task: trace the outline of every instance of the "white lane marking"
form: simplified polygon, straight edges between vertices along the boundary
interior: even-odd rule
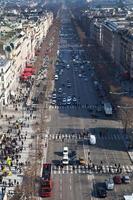
[[[69,187],[71,191],[72,189],[72,180],[71,175],[69,181]]]
[[[82,192],[83,192],[81,183],[80,176],[79,177],[79,181],[80,193],[80,199],[83,200],[83,197]]]
[[[60,199],[62,199],[62,176],[60,174]]]

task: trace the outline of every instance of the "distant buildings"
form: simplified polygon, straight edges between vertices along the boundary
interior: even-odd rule
[[[111,57],[114,62],[120,66],[122,73],[127,76],[131,79],[133,79],[133,20],[132,22],[133,16],[133,12],[132,10],[124,9],[125,10],[119,9],[108,8],[106,9],[89,9],[83,12],[82,13],[82,14],[77,16],[79,22],[90,39],[91,39],[101,46],[106,53]]]
[[[49,29],[53,22],[53,14],[50,12],[42,12],[38,13],[37,10],[31,10],[33,11],[26,10],[26,12],[20,9],[11,12],[7,11],[0,15],[1,20],[0,21],[0,111],[3,106],[7,104],[10,99],[10,95],[15,91],[18,86],[20,74],[28,62],[35,57],[36,50],[40,48],[42,42],[46,36]]]

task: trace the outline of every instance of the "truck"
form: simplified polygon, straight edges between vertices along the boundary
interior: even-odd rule
[[[43,164],[43,165],[40,181],[40,197],[51,197],[52,191],[52,187],[53,183],[52,185],[51,169],[51,165],[50,163],[47,163]]]
[[[111,103],[107,102],[104,102],[104,109],[105,115],[112,115],[112,107]]]

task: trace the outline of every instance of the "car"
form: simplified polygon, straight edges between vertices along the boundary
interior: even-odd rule
[[[56,105],[56,100],[54,98],[51,103],[51,105]]]
[[[52,99],[56,99],[57,96],[56,93],[53,93],[52,95]]]
[[[65,97],[62,99],[62,105],[66,105],[67,103],[67,101]]]
[[[77,101],[76,97],[72,97],[74,98],[72,100],[74,104],[78,102]]]
[[[86,81],[87,83],[88,79],[87,76],[86,78],[85,76],[84,81]]]
[[[68,165],[69,163],[69,159],[68,155],[64,155],[62,161],[63,166],[64,165]]]
[[[122,182],[126,184],[130,183],[130,177],[127,175],[126,175],[122,177]]]
[[[91,145],[95,145],[96,143],[96,136],[91,134],[89,136],[89,142]]]
[[[68,147],[64,147],[63,150],[63,155],[68,155],[68,150],[69,152]]]
[[[114,182],[112,178],[110,177],[109,179],[105,180],[106,189],[109,190],[113,190],[114,188]]]
[[[67,85],[68,88],[72,87],[71,86],[71,82],[68,82]]]
[[[115,184],[121,184],[122,182],[121,176],[117,175],[118,176],[114,176],[113,179]]]
[[[59,79],[59,78],[57,74],[56,73],[54,77],[56,81],[57,80]]]
[[[79,157],[79,164],[82,165],[86,165],[87,164],[84,158],[83,157]]]
[[[70,65],[68,63],[66,67],[68,69],[70,69]]]
[[[98,197],[103,198],[107,197],[107,192],[105,188],[103,187],[97,187],[97,193]]]
[[[58,91],[60,93],[62,93],[63,90],[61,89],[63,88],[59,88]]]
[[[70,105],[72,100],[71,96],[68,96],[67,99],[67,104]]]

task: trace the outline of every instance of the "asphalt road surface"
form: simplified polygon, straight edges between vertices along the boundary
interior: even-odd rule
[[[86,59],[85,53],[81,46],[76,32],[69,15],[68,10],[63,10],[61,17],[60,39],[58,57],[58,61],[55,67],[55,73],[59,76],[58,80],[53,81],[53,90],[50,95],[47,104],[49,112],[48,113],[47,126],[49,130],[48,139],[49,139],[47,155],[47,162],[52,162],[52,173],[54,185],[52,195],[49,199],[56,200],[79,200],[98,199],[97,195],[96,186],[97,183],[102,182],[108,177],[113,176],[116,172],[115,165],[120,165],[122,169],[123,174],[131,173],[133,169],[125,147],[126,137],[121,130],[121,123],[114,117],[106,117],[101,109],[99,112],[96,111],[97,107],[102,107],[102,100],[98,95],[92,78],[95,73],[93,67],[89,63],[83,61]],[[108,192],[108,197],[105,199],[120,199],[125,194],[132,193],[133,180],[129,185],[116,185],[114,190]],[[69,147],[69,159],[70,157],[69,165],[62,168],[57,166],[61,161],[63,156],[62,151],[64,146]],[[86,163],[90,163],[94,164],[94,168],[92,174],[87,167],[79,166],[79,157],[83,157]],[[88,141],[88,135],[91,131],[96,137],[96,145],[90,145]],[[99,165],[102,165],[102,172],[98,171]],[[56,94],[56,104],[54,100],[53,94]],[[63,98],[65,99],[65,103],[63,103]],[[68,83],[70,83],[70,87],[68,87]],[[70,97],[70,101],[66,100]],[[75,62],[76,59],[79,62]],[[75,97],[76,101],[73,100]]]

